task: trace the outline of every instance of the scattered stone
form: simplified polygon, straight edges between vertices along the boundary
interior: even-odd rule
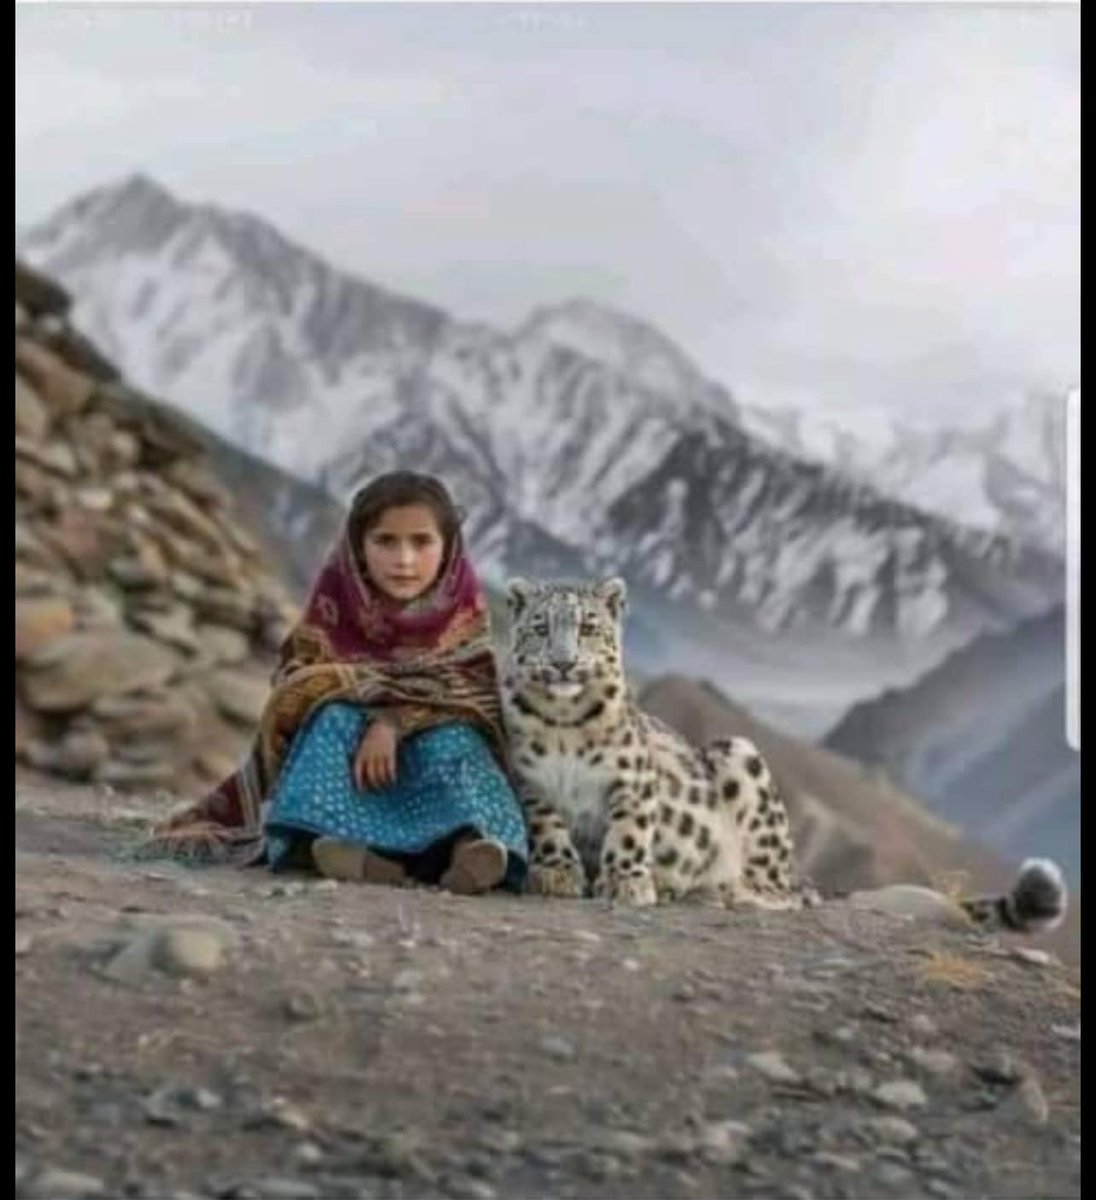
[[[910,1021],[911,1029],[917,1034],[925,1038],[930,1038],[938,1036],[939,1031],[938,1027],[931,1017],[922,1013],[918,1013],[913,1016]]]
[[[909,1052],[908,1057],[910,1062],[928,1074],[940,1077],[954,1073],[959,1065],[959,1060],[955,1055],[943,1050],[933,1050],[916,1047]]]
[[[572,1042],[562,1037],[555,1035],[545,1035],[540,1042],[542,1052],[555,1059],[562,1061],[573,1060],[576,1056],[576,1049]]]
[[[789,1065],[780,1053],[767,1051],[752,1054],[746,1057],[746,1063],[773,1083],[797,1084],[802,1081],[801,1075]]]
[[[284,1003],[284,1012],[290,1019],[301,1022],[312,1022],[322,1018],[324,1011],[323,1006],[317,997],[310,993],[298,993],[287,998]]]
[[[1081,1041],[1081,1027],[1079,1021],[1075,1026],[1056,1025],[1052,1025],[1051,1030],[1056,1036],[1065,1040],[1079,1042]]]
[[[47,649],[54,642],[72,631],[75,626],[75,616],[71,601],[58,595],[38,598],[17,598],[15,606],[15,660],[20,663]]]
[[[297,1133],[308,1133],[312,1128],[312,1121],[304,1111],[282,1097],[275,1097],[260,1105],[246,1123],[256,1128],[266,1126],[287,1129]]]
[[[882,1143],[889,1145],[901,1146],[909,1144],[917,1140],[920,1135],[917,1127],[910,1122],[902,1118],[894,1116],[884,1116],[869,1120],[865,1124],[866,1130]]]
[[[997,1047],[985,1061],[975,1064],[973,1068],[976,1074],[988,1083],[1008,1085],[1018,1083],[1027,1075],[1032,1073],[1030,1068],[1005,1047]]]
[[[891,1162],[882,1162],[877,1164],[874,1170],[875,1178],[885,1186],[893,1188],[906,1188],[910,1183],[913,1177],[912,1172],[907,1168]]]
[[[597,1144],[599,1149],[606,1153],[626,1159],[637,1159],[653,1152],[656,1147],[655,1142],[650,1138],[627,1130],[609,1129],[599,1135]]]
[[[468,1175],[451,1176],[447,1181],[447,1192],[458,1200],[496,1200],[498,1193],[495,1187],[485,1180]]]
[[[838,1172],[849,1174],[855,1174],[860,1172],[862,1168],[861,1161],[849,1155],[844,1155],[828,1151],[817,1151],[812,1157],[812,1161],[821,1166],[827,1167]]]
[[[58,1169],[47,1168],[36,1175],[24,1188],[23,1195],[29,1200],[82,1200],[88,1198],[106,1195],[106,1188],[102,1180],[90,1175]]]
[[[215,972],[223,966],[227,950],[235,945],[236,937],[230,926],[213,918],[180,916],[173,918],[157,914],[143,921],[135,917],[136,927],[112,935],[108,943],[113,952],[103,969],[105,976],[121,982],[138,983],[155,968],[182,978],[200,978]]]
[[[713,1165],[725,1166],[737,1164],[745,1154],[747,1142],[753,1133],[748,1125],[733,1120],[705,1123],[695,1135],[695,1149],[700,1158]]]
[[[304,1141],[296,1145],[294,1149],[294,1158],[304,1166],[317,1166],[324,1160],[324,1154],[322,1148],[314,1142]]]
[[[160,965],[171,974],[187,977],[202,977],[215,973],[223,966],[225,957],[225,945],[223,939],[208,930],[196,929],[173,929],[164,931],[160,938],[158,949]]]
[[[1023,962],[1034,966],[1045,967],[1053,965],[1056,961],[1053,955],[1046,951],[1041,949],[1019,946],[1012,948],[1011,952],[1013,957]]]
[[[1015,1088],[999,1106],[998,1111],[1002,1115],[1019,1117],[1039,1126],[1045,1125],[1049,1117],[1049,1104],[1038,1078],[1032,1074],[1022,1079]]]
[[[34,942],[34,938],[30,933],[17,930],[15,936],[15,957],[21,957],[29,953],[33,946]]]
[[[970,921],[964,911],[953,901],[941,893],[930,888],[905,884],[896,884],[852,893],[846,901],[851,907],[921,920],[947,928],[970,929]]]
[[[881,1084],[870,1094],[881,1106],[903,1110],[924,1107],[927,1103],[927,1097],[919,1084],[912,1080],[900,1079]]]
[[[954,1186],[941,1179],[931,1178],[924,1183],[925,1189],[929,1194],[942,1200],[956,1200],[961,1194]]]
[[[252,1197],[256,1200],[321,1200],[321,1192],[317,1186],[307,1181],[276,1177],[265,1177],[240,1185],[233,1193],[234,1200],[248,1200]]]

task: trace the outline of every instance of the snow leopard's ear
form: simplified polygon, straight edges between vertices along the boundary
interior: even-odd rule
[[[627,584],[621,577],[614,577],[598,584],[595,588],[595,595],[605,601],[613,617],[619,621],[623,616],[627,608]]]
[[[536,585],[523,578],[518,577],[508,580],[506,594],[509,614],[512,619],[519,617],[526,607],[536,591]]]

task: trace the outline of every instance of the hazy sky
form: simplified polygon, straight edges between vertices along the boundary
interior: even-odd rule
[[[251,210],[353,273],[473,318],[511,327],[540,305],[581,294],[652,321],[745,400],[837,406],[884,399],[916,414],[956,404],[961,416],[1025,387],[1062,388],[1079,380],[1079,5],[552,4],[311,4],[249,6],[19,4],[16,13],[16,225],[32,224],[80,191],[142,169],[184,198]]]

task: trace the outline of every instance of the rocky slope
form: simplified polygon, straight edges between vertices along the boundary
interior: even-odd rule
[[[954,654],[911,688],[894,690],[873,701],[855,706],[824,740],[828,748],[884,770],[900,786],[1001,853],[1011,856],[1037,853],[1058,857],[1072,878],[1080,880],[1081,757],[1066,744],[1064,680],[1065,629],[1061,608],[1000,635],[986,635]]]

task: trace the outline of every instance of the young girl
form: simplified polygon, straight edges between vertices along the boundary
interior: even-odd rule
[[[401,471],[375,479],[355,496],[343,531],[316,581],[302,619],[284,644],[255,745],[243,767],[198,804],[170,820],[154,841],[185,853],[267,863],[275,870],[309,864],[331,878],[387,883],[426,882],[468,895],[503,884],[518,890],[524,878],[527,850],[522,808],[502,768],[505,754],[486,600],[462,545],[458,514],[443,484],[427,476]]]

